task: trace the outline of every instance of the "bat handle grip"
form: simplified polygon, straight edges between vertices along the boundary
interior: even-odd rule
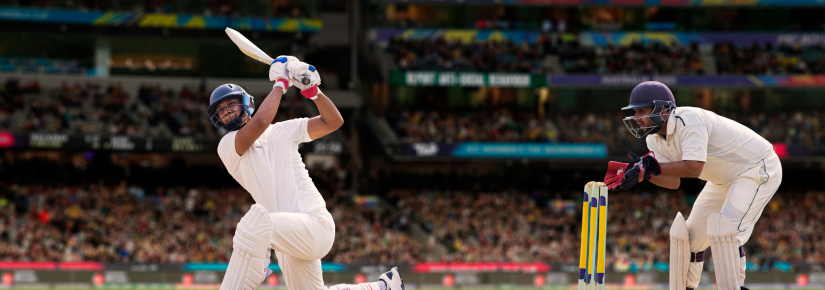
[[[304,85],[309,85],[311,82],[311,80],[309,76],[305,76],[305,75],[300,77],[300,82]]]

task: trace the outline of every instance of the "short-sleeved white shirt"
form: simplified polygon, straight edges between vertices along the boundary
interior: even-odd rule
[[[758,165],[773,152],[772,144],[752,130],[737,122],[703,109],[692,107],[677,107],[669,118],[667,124],[667,138],[656,133],[645,137],[649,150],[654,152],[660,163],[689,160],[706,162],[699,178],[717,184],[727,184],[744,171]]]
[[[227,133],[221,140],[218,147],[218,153],[223,163],[233,178],[245,189],[250,192],[256,203],[261,204],[269,213],[280,212],[304,212],[321,206],[325,206],[325,202],[309,176],[298,150],[298,144],[311,141],[307,130],[308,118],[299,118],[270,125],[265,131],[242,156],[238,156],[235,147],[235,139],[237,131]]]

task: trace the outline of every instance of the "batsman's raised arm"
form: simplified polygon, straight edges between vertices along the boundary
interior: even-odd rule
[[[254,118],[250,118],[243,127],[238,132],[235,139],[235,149],[238,155],[243,155],[265,131],[269,127],[277,112],[282,95],[287,91],[290,85],[288,75],[287,65],[292,62],[298,62],[297,58],[289,56],[279,56],[272,63],[269,73],[270,80],[275,82],[273,89],[264,101],[260,106]]]
[[[315,101],[317,107],[320,113],[320,115],[310,119],[308,122],[307,129],[310,137],[314,140],[322,137],[338,129],[343,125],[344,121],[340,113],[331,100],[322,93],[318,93],[318,97]]]
[[[340,113],[337,108],[329,98],[322,93],[318,87],[320,84],[320,77],[316,68],[313,66],[303,62],[295,62],[289,64],[288,68],[290,73],[292,83],[297,87],[301,89],[301,95],[314,101],[319,111],[320,115],[312,118],[308,120],[307,129],[309,135],[311,139],[315,140],[329,134],[342,126],[344,121]]]

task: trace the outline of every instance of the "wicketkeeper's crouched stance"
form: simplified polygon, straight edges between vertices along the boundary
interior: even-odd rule
[[[711,247],[718,289],[736,290],[744,287],[746,260],[742,246],[747,242],[763,210],[780,185],[782,178],[782,166],[770,143],[752,130],[736,122],[706,110],[690,107],[676,107],[672,93],[664,84],[657,82],[643,82],[631,92],[630,105],[622,109],[635,109],[636,115],[624,119],[625,126],[638,138],[645,138],[650,152],[641,158],[630,152],[631,164],[611,162],[605,180],[612,190],[625,190],[645,179],[664,188],[675,189],[679,187],[681,178],[697,178],[708,181],[697,199],[687,220],[678,212],[671,227],[670,264],[670,290],[695,289],[699,284],[706,248]]]
[[[220,290],[243,290],[256,289],[271,272],[269,268],[271,249],[275,251],[287,288],[295,290],[316,290],[327,289],[323,281],[320,261],[331,249],[335,235],[335,225],[322,197],[312,182],[298,152],[298,144],[322,137],[338,129],[344,121],[334,104],[318,88],[321,79],[315,68],[291,56],[280,56],[273,61],[269,74],[270,80],[275,82],[272,91],[256,112],[252,96],[235,84],[224,84],[213,91],[207,111],[213,124],[226,133],[217,147],[220,158],[234,179],[251,194],[256,202],[238,223],[233,241],[234,245],[228,268]],[[303,96],[315,101],[321,115],[310,119],[302,118],[272,124],[282,96],[291,85],[300,88]],[[403,284],[396,267],[380,276],[379,281],[354,285],[339,284],[328,289],[336,290],[404,290]]]

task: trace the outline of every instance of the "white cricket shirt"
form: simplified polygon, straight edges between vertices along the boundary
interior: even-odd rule
[[[667,134],[666,138],[658,134],[650,134],[646,139],[649,150],[654,152],[657,159],[660,163],[689,160],[706,162],[699,178],[717,184],[726,184],[732,182],[734,178],[743,172],[753,167],[762,165],[762,160],[772,155],[773,149],[772,144],[752,130],[733,120],[720,116],[713,112],[693,107],[679,107],[674,110],[674,114],[669,117],[666,130]]]
[[[308,118],[299,118],[270,125],[265,131],[242,156],[238,156],[235,147],[235,139],[237,131],[228,132],[221,140],[218,147],[218,153],[223,163],[233,178],[245,189],[250,192],[256,203],[261,204],[269,213],[282,212],[289,212],[294,213],[305,212],[325,205],[325,201],[313,183],[298,151],[298,144],[311,141],[307,129]]]

